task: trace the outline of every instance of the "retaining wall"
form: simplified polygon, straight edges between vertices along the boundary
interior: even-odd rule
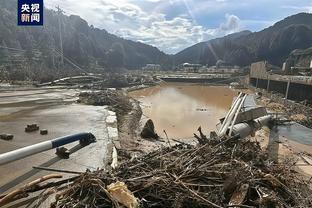
[[[288,99],[296,101],[302,101],[306,100],[308,103],[312,104],[312,85],[308,85],[290,82],[288,92],[287,99]],[[250,84],[255,87],[268,90],[269,92],[272,91],[283,94],[286,98],[287,89],[287,86],[288,82],[284,81],[271,80],[265,79],[260,79],[250,77]]]

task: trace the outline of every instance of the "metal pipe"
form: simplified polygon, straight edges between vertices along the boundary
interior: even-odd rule
[[[270,115],[265,115],[267,116],[260,117],[254,120],[253,122],[249,123],[241,123],[234,125],[233,130],[231,136],[238,135],[241,137],[239,138],[244,138],[250,135],[254,132],[261,129],[264,126],[268,126],[270,121],[272,120],[272,116]]]
[[[239,104],[243,101],[243,97],[240,97],[236,103],[235,104],[235,105],[230,113],[228,118],[226,122],[220,131],[219,136],[221,136],[225,135],[227,130],[231,123],[236,111],[237,111],[237,108],[241,105]]]
[[[230,110],[228,112],[225,117],[225,118],[221,124],[220,128],[218,132],[219,136],[224,126],[227,121],[228,118],[234,107],[238,101],[242,94],[242,92],[240,92],[238,96],[237,96],[235,100],[231,106]]]
[[[221,136],[223,131],[224,131],[224,128],[230,118],[229,118],[232,112],[239,101],[242,93],[239,94],[239,95],[232,104],[231,107],[222,123],[221,122],[221,127],[219,128],[218,135]]]
[[[76,141],[80,141],[84,143],[89,142],[89,143],[95,141],[95,136],[91,133],[77,133],[79,134],[70,135],[58,138],[28,146],[15,150],[6,153],[0,154],[0,165],[1,165],[21,159],[35,154],[62,146]]]
[[[236,112],[233,120],[232,121],[232,122],[229,134],[230,136],[232,133],[232,131],[234,126],[239,113],[247,97],[247,94],[245,94],[244,97],[243,97],[241,102]]]

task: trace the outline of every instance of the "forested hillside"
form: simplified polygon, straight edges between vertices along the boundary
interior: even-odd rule
[[[50,79],[57,76],[64,76],[67,74],[71,74],[76,71],[81,72],[85,71],[90,72],[117,71],[123,69],[138,69],[149,63],[156,63],[161,64],[164,69],[171,67],[170,57],[156,48],[145,44],[124,39],[111,34],[104,30],[89,26],[87,22],[78,16],[67,16],[51,10],[45,10],[44,26],[25,27],[17,26],[16,15],[16,1],[8,0],[2,0],[0,10],[0,79],[10,78],[15,79],[43,79]],[[61,33],[64,57],[62,62],[61,51],[60,33]],[[79,66],[80,70],[73,65]]]
[[[270,27],[258,32],[244,31],[193,45],[174,55],[167,55],[155,47],[121,38],[109,33],[105,30],[96,28],[78,16],[73,15],[67,16],[52,10],[45,10],[44,26],[25,27],[17,26],[16,2],[11,0],[2,0],[0,10],[0,80],[33,80],[46,81],[73,74],[90,73],[117,72],[127,69],[138,69],[149,63],[160,64],[163,70],[170,70],[181,64],[186,62],[212,66],[220,59],[232,65],[246,66],[256,61],[267,60],[272,64],[281,66],[294,49],[305,49],[312,46],[312,14],[300,13],[286,18]]]
[[[220,59],[230,64],[244,66],[256,61],[267,60],[272,64],[281,66],[282,64],[291,52],[296,49],[304,49],[312,46],[312,14],[306,13],[300,13],[295,15],[288,17],[283,20],[278,22],[272,26],[261,31],[252,33],[244,31],[235,35],[231,35],[221,38],[199,43],[184,50],[178,53],[174,57],[175,63],[178,64],[185,62],[213,65]]]

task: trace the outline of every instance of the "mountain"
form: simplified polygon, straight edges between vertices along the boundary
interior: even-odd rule
[[[235,65],[244,66],[256,61],[267,60],[272,64],[281,66],[290,53],[295,49],[304,49],[312,46],[312,14],[306,13],[300,13],[295,15],[288,17],[283,20],[278,22],[272,26],[261,31],[252,33],[248,31],[245,31],[220,38],[196,44],[174,55],[174,62],[176,65],[185,62],[204,64],[209,66],[214,65],[218,60],[222,60],[228,63]]]
[[[305,49],[297,49],[291,52],[289,56],[286,61],[290,66],[303,67],[309,67],[311,63],[312,59],[312,47]]]
[[[106,30],[96,28],[89,26],[87,22],[78,16],[73,15],[67,16],[62,14],[58,15],[56,11],[45,9],[44,14],[44,26],[30,27],[17,26],[16,17],[16,1],[8,0],[1,0],[0,17],[0,82],[2,77],[18,79],[35,79],[42,76],[50,76],[45,79],[51,79],[56,76],[64,76],[80,69],[72,65],[76,65],[81,68],[80,72],[84,71],[91,72],[115,71],[119,69],[138,69],[149,63],[156,63],[160,64],[165,68],[171,67],[171,61],[170,56],[164,53],[155,47],[138,42],[123,39],[107,32]],[[64,59],[64,67],[61,63],[60,30],[61,30]]]
[[[44,27],[27,27],[17,26],[16,17],[16,2],[11,0],[1,0],[0,15],[0,81],[4,79],[15,80],[33,80],[48,81],[53,79],[83,72],[101,73],[110,71],[117,72],[124,69],[138,69],[149,63],[160,64],[163,69],[169,69],[182,63],[198,63],[211,66],[220,60],[233,65],[246,66],[256,61],[267,60],[272,64],[281,66],[291,52],[296,49],[305,49],[312,46],[312,14],[300,13],[286,18],[270,27],[258,32],[244,31],[208,41],[196,44],[174,55],[167,55],[155,47],[138,42],[124,39],[109,33],[105,30],[96,28],[78,16],[74,15],[66,16],[55,11],[46,9],[44,13]],[[61,50],[60,32],[62,37],[63,57]]]
[[[190,47],[185,49],[178,53],[173,56],[175,65],[181,64],[185,62],[192,63],[197,63],[210,66],[215,65],[218,60],[223,60],[227,62],[232,63],[237,58],[233,56],[233,61],[229,60],[231,59],[230,53],[238,48],[235,43],[238,38],[247,36],[252,33],[249,31],[242,31],[242,32],[231,34],[221,38],[214,39],[209,41],[198,43]],[[239,53],[239,56],[242,56],[243,53]],[[240,64],[244,66],[244,63]]]

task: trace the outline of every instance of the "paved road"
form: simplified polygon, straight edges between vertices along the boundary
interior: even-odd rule
[[[98,141],[85,147],[81,147],[78,142],[66,146],[71,152],[70,159],[60,159],[54,154],[55,150],[49,151],[28,157],[12,163],[0,166],[0,193],[2,193],[33,180],[43,175],[49,174],[49,171],[40,171],[32,169],[32,166],[44,166],[54,168],[78,171],[93,170],[104,167],[108,152],[107,147],[111,140],[108,129],[111,129],[106,122],[107,117],[111,119],[113,114],[104,106],[90,106],[75,103],[78,92],[74,90],[47,89],[32,91],[0,92],[0,107],[1,111],[0,118],[0,132],[14,134],[14,139],[11,141],[6,141],[0,140],[0,153],[5,152],[35,143],[66,135],[81,132],[92,132],[96,137]],[[45,128],[49,130],[49,134],[44,137],[38,133],[24,133],[24,127],[29,123],[38,123],[41,128]]]

